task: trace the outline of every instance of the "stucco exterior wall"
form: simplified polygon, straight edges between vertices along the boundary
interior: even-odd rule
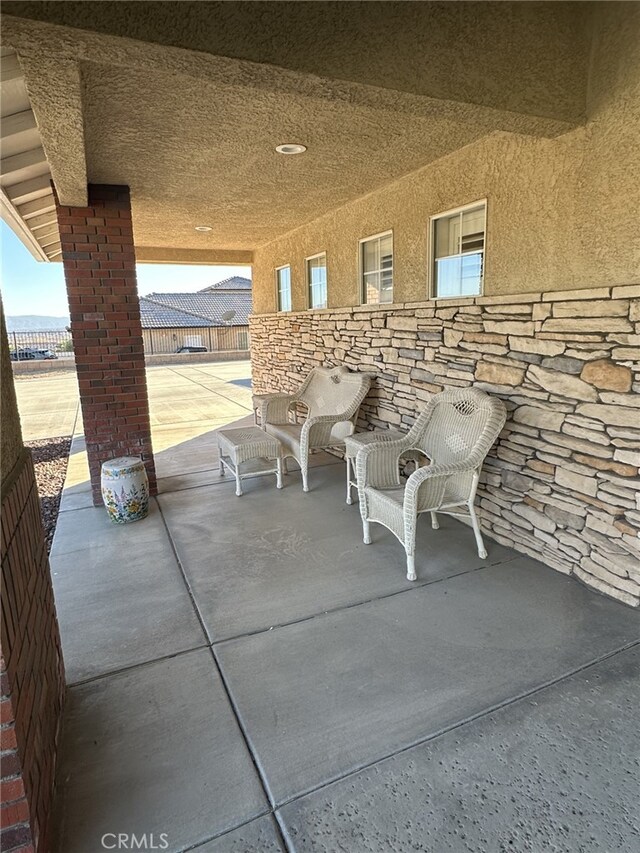
[[[606,267],[615,269],[620,280],[627,273],[627,281],[636,280],[640,266],[640,97],[640,3],[605,3],[597,5],[587,103],[588,117],[580,198],[581,206],[577,211],[580,217],[594,222],[589,234],[591,252],[596,268]]]
[[[251,340],[255,392],[293,389],[312,366],[334,360],[377,375],[362,411],[361,429],[392,424],[407,428],[431,396],[446,387],[473,385],[503,398],[510,414],[504,432],[486,462],[479,497],[483,526],[492,537],[631,605],[640,604],[639,426],[640,356],[640,245],[637,213],[640,197],[640,6],[622,4],[598,4],[590,62],[586,125],[547,141],[503,132],[488,136],[284,236],[254,252]],[[427,300],[428,217],[486,197],[487,203],[485,286],[481,298]],[[358,273],[358,240],[391,229],[394,234],[394,303],[390,306],[361,306]],[[322,251],[327,253],[329,309],[307,311],[304,258]],[[293,312],[276,313],[275,267],[291,264]]]
[[[640,202],[640,42],[640,9],[633,4],[612,4],[619,8],[599,12],[589,77],[588,121],[585,126],[551,140],[500,132],[484,138],[296,230],[254,252],[254,312],[258,314],[276,310],[274,267],[291,264],[293,310],[306,309],[304,257],[327,250],[329,307],[352,306],[360,303],[358,272],[358,239],[390,229],[394,231],[394,302],[422,301],[427,295],[428,217],[483,198],[487,198],[487,226],[484,295],[527,293],[533,289],[555,290],[623,284],[637,279],[640,269],[640,249],[636,211]]]

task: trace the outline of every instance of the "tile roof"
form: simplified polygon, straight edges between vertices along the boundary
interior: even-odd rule
[[[251,311],[252,303],[251,292],[240,293],[223,292],[171,293],[156,293],[148,294],[146,300],[184,314],[209,321],[205,324],[199,323],[194,325],[226,326],[244,326],[248,324],[248,318]],[[232,319],[225,321],[223,315],[231,311],[236,312]],[[180,325],[188,325],[184,321]]]
[[[252,287],[252,279],[240,276],[233,276],[203,288],[199,291],[200,293],[217,292],[224,290],[237,291],[250,291]]]
[[[156,328],[211,327],[211,321],[205,318],[184,312],[169,306],[156,302],[150,298],[140,297],[141,324],[143,328]]]

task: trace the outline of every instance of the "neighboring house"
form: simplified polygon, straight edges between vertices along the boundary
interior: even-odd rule
[[[173,353],[186,346],[203,346],[210,351],[249,350],[248,318],[251,311],[251,279],[235,276],[192,293],[153,293],[140,299],[141,319],[145,349],[148,354]]]
[[[233,276],[204,288],[199,291],[201,293],[219,293],[220,291],[238,293],[242,293],[251,292],[252,286],[252,280],[248,278],[240,276]]]

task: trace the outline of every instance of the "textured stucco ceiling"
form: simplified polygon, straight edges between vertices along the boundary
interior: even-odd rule
[[[178,81],[168,73],[111,68],[85,63],[82,67],[83,94],[88,177],[92,183],[128,183],[132,191],[137,242],[146,245],[240,249],[256,247],[287,231],[477,139],[493,128],[489,117],[450,117],[446,111],[423,116],[383,108],[278,92],[267,92],[185,77]],[[302,156],[281,156],[273,150],[278,143],[300,141],[309,148]],[[196,233],[193,226],[201,222],[215,228],[211,234]]]
[[[4,0],[3,9],[6,14],[24,16],[73,27],[214,54],[443,99],[461,100],[497,108],[571,120],[584,114],[590,2],[352,2],[149,2],[19,2]]]
[[[535,54],[540,36],[532,25],[545,22],[538,14],[518,17],[516,45],[523,51],[522,22],[527,20],[532,44],[517,64],[507,38],[514,76],[503,76],[501,90],[519,93],[518,108],[508,110],[464,100],[444,99],[441,85],[438,97],[377,86],[325,77],[284,68],[6,15],[20,3],[3,5],[3,42],[16,48],[23,64],[34,109],[62,202],[79,205],[77,190],[86,178],[93,183],[122,183],[131,186],[136,242],[148,259],[166,259],[176,252],[194,251],[200,260],[217,260],[223,252],[246,253],[309,221],[497,130],[554,137],[576,123],[553,116],[536,101],[540,83],[528,90],[518,69],[545,79],[546,91],[566,106],[562,70],[572,79],[580,64],[582,24],[575,26],[577,48],[550,71]],[[480,56],[484,45],[488,58],[469,75],[469,94],[475,97],[474,81],[494,56],[497,65],[485,79],[487,90],[499,91],[493,75],[507,66],[497,60],[494,30],[483,34],[482,43],[470,53]],[[152,37],[161,42],[153,3],[118,3],[134,34],[143,34],[139,10],[146,9]],[[566,4],[544,4],[552,22],[559,23],[560,40],[549,33],[552,47],[542,54],[547,63],[567,41],[567,19],[551,11]],[[299,157],[282,157],[273,152],[277,143],[304,142],[309,152]],[[580,84],[573,107],[555,112],[575,113],[584,108],[584,84]],[[405,54],[385,58],[392,83]],[[199,44],[193,22],[200,19],[190,4],[184,4],[192,38]],[[376,79],[379,56],[367,75],[351,68],[348,74]],[[448,69],[452,79],[460,77],[467,59]],[[99,20],[109,3],[90,4]],[[208,235],[193,231],[197,223],[214,226]],[[507,37],[513,28],[514,11],[506,11]],[[397,28],[396,4],[371,4],[392,7],[390,21]],[[176,18],[176,42],[187,37]],[[247,51],[257,36],[253,26],[247,36]],[[477,14],[470,9],[469,25],[478,26]],[[439,46],[442,55],[451,49],[447,41]],[[424,56],[425,68],[433,65],[433,56]],[[35,6],[60,9],[58,4],[42,3]],[[75,23],[89,22],[84,11]],[[218,4],[194,4],[212,8],[218,14]],[[161,4],[164,13],[176,4]],[[438,39],[428,42],[436,51]],[[438,7],[443,4],[406,4]]]

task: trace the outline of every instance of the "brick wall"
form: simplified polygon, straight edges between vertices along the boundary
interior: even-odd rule
[[[502,398],[510,411],[506,427],[486,462],[478,495],[482,526],[490,536],[565,573],[571,573],[593,587],[631,605],[640,604],[640,478],[640,285],[575,291],[433,301],[383,307],[374,306],[285,314],[255,315],[250,319],[254,388],[257,393],[295,388],[311,367],[330,361],[378,374],[362,411],[360,428],[390,425],[409,427],[430,396],[446,387],[474,385]]]
[[[129,187],[89,185],[88,208],[57,206],[57,212],[70,311],[73,341],[94,503],[101,504],[100,471],[102,462],[110,458],[126,455],[140,456],[145,461],[151,493],[155,493],[156,481],[152,449],[142,333],[137,288]]]
[[[0,735],[2,754],[2,825],[0,844],[1,851],[41,851],[47,853],[51,848],[51,828],[49,816],[53,789],[58,730],[64,692],[64,676],[58,629],[47,555],[41,522],[39,501],[31,457],[24,449],[2,488],[1,552],[2,556],[1,711]]]

